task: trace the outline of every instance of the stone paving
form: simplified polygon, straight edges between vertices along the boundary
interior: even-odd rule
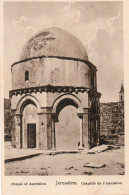
[[[10,162],[18,160],[22,160],[30,157],[30,158],[41,154],[48,155],[53,155],[67,153],[89,153],[89,154],[100,152],[107,150],[108,150],[109,146],[103,145],[95,147],[87,151],[83,150],[55,150],[51,151],[50,149],[50,151],[48,150],[44,151],[40,149],[41,150],[37,149],[18,149],[10,147],[9,142],[8,145],[6,143],[5,152],[5,162]]]
[[[43,176],[48,175],[97,175],[124,175],[124,162],[124,147],[119,147],[121,148],[107,150],[103,152],[91,154],[89,154],[85,152],[73,153],[62,153],[54,155],[49,154],[45,155],[44,154],[23,160],[15,161],[6,163],[5,166],[5,175],[22,175],[26,176],[37,175]]]

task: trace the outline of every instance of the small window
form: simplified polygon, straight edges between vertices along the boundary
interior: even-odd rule
[[[29,72],[28,69],[25,73],[25,81],[29,81]]]

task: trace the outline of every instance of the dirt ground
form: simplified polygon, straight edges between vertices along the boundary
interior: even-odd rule
[[[28,159],[20,161],[13,162],[7,163],[5,165],[5,175],[29,175],[27,176],[34,175],[38,175],[42,176],[47,175],[124,175],[124,147],[120,147],[119,149],[114,149],[105,151],[100,153],[92,154],[81,153],[81,154],[77,153],[73,154],[66,153],[68,154],[47,155],[42,155]],[[105,164],[105,166],[101,168],[93,168],[85,167],[83,166],[87,163],[96,163]]]

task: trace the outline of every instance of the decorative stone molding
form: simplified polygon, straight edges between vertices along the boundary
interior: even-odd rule
[[[21,94],[19,95],[25,94],[31,94],[33,91],[34,93],[41,92],[39,93],[44,92],[54,92],[52,93],[57,92],[59,93],[64,92],[76,92],[74,93],[82,92],[80,93],[88,92],[89,89],[84,87],[79,87],[63,86],[55,86],[47,85],[45,86],[33,87],[29,88],[25,88],[21,89],[11,90],[9,93],[10,98],[14,95],[18,96],[16,95]]]
[[[25,107],[23,106],[26,100],[31,100],[33,103],[34,101],[34,103],[37,107],[38,108],[38,112],[42,111],[40,109],[40,105],[37,99],[31,95],[29,94],[24,95],[22,98],[21,98],[17,104],[16,113],[17,114],[21,113],[23,108]]]
[[[64,60],[70,60],[82,62],[88,65],[91,70],[97,71],[97,70],[96,66],[91,63],[90,61],[86,60],[79,59],[77,58],[65,57],[61,56],[63,57],[59,56],[50,56],[46,55],[48,56],[43,55],[41,56],[30,58],[29,58],[22,60],[16,62],[11,65],[11,70],[12,72],[12,68],[16,65],[20,64],[21,63],[25,63],[25,62],[37,59],[42,59],[47,58],[51,59],[49,58],[54,58]]]
[[[28,95],[34,92],[34,93],[41,92],[39,93],[44,92],[54,92],[52,93],[59,92],[57,93],[66,92],[72,92],[70,93],[75,92],[75,93],[82,92],[80,93],[88,92],[89,95],[92,96],[90,95],[94,96],[93,95],[97,97],[99,97],[102,95],[96,91],[94,91],[88,88],[84,87],[80,87],[64,86],[57,86],[45,85],[47,86],[43,86],[35,87],[27,88],[12,90],[9,92],[9,96],[11,99],[13,95],[16,95],[16,97],[19,93],[20,95],[24,94],[28,94]]]

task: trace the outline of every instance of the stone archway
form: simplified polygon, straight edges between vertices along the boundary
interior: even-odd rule
[[[20,99],[20,100],[17,105],[16,114],[15,112],[16,136],[16,144],[18,148],[37,148],[38,146],[38,113],[40,109],[40,106],[37,100],[33,96],[27,95]]]
[[[58,104],[56,112],[58,116],[58,122],[55,123],[56,144],[56,149],[59,150],[77,150],[79,145],[80,137],[80,133],[79,118],[77,114],[78,110],[78,106],[70,99],[66,99],[68,98],[64,99]]]
[[[38,109],[38,112],[40,112],[40,105],[38,101],[34,96],[30,95],[26,94],[28,95],[23,96],[19,101],[17,104],[16,110],[16,114],[21,114],[22,111],[24,107],[24,105],[27,99],[28,100],[29,100],[33,102],[33,104],[35,104]]]
[[[37,147],[38,139],[37,137],[38,133],[37,134],[38,130],[38,117],[37,112],[38,110],[36,105],[32,100],[28,99],[23,103],[21,110],[21,136],[20,134],[21,138],[21,147],[24,148],[35,148]]]
[[[56,125],[55,125],[58,121],[59,123],[59,116],[62,111],[69,106],[70,106],[74,107],[77,111],[76,112],[76,117],[77,115],[76,121],[78,118],[78,123],[80,119],[80,128],[78,124],[79,129],[78,127],[78,134],[77,132],[78,139],[76,136],[76,147],[74,149],[75,150],[79,148],[82,149],[84,144],[83,141],[83,121],[82,123],[83,117],[80,117],[80,115],[84,114],[83,111],[82,106],[81,108],[81,103],[77,97],[76,99],[76,96],[69,95],[68,93],[68,95],[64,94],[66,95],[62,96],[56,100],[54,106],[53,104],[53,109],[55,113],[53,113],[52,118],[52,148],[55,149],[56,147],[57,131],[55,128]],[[71,132],[71,138],[73,133],[74,136],[76,134],[76,130],[75,132]],[[61,148],[60,148],[61,150],[63,149]],[[72,149],[73,151],[73,148],[71,148]],[[80,112],[81,110],[81,114]],[[67,148],[66,146],[65,148]]]
[[[53,108],[53,112],[55,112],[56,114],[57,107],[60,102],[65,99],[68,99],[72,101],[76,108],[77,107],[78,108],[78,112],[83,112],[82,105],[81,104],[81,100],[76,96],[72,94],[68,93],[67,93],[65,94],[64,94],[60,96],[56,99],[55,100],[53,103],[52,108]]]

